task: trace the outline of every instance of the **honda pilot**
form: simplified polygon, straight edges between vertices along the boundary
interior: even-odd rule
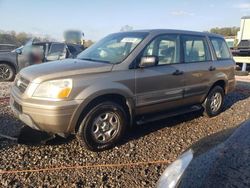
[[[87,148],[94,151],[104,150],[113,147],[123,136],[127,128],[136,123],[141,124],[154,121],[168,117],[203,109],[203,114],[209,117],[217,116],[222,110],[225,95],[232,91],[235,86],[234,68],[235,64],[228,47],[223,37],[215,34],[198,32],[174,30],[142,30],[116,33],[107,36],[78,55],[76,59],[69,59],[31,66],[23,69],[17,76],[12,87],[10,103],[13,111],[16,116],[31,128],[47,132],[51,134],[57,134],[65,137],[70,134],[76,134],[80,142]]]

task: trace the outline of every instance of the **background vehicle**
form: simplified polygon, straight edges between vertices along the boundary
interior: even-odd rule
[[[158,183],[158,188],[173,187],[198,187],[196,188],[205,187],[249,187],[250,185],[250,164],[250,157],[249,150],[250,140],[249,136],[250,130],[250,120],[248,120],[235,130],[225,130],[219,133],[210,136],[199,141],[195,144],[175,161],[169,165],[162,175]]]
[[[250,24],[250,16],[245,16],[241,18],[241,25],[240,30],[237,35],[237,38],[238,42],[237,46],[231,49],[231,51],[235,59],[236,63],[243,67],[241,72],[237,72],[238,75],[248,75],[247,68],[250,64]]]
[[[250,40],[241,40],[237,47],[234,47],[232,50],[233,57],[234,56],[250,56]]]
[[[32,39],[23,46],[16,49],[11,52],[0,53],[0,81],[8,81],[13,80],[17,72],[18,72],[23,68],[28,66],[45,62],[57,60],[61,60],[67,58],[75,58],[78,54],[84,50],[84,47],[81,45],[56,42],[34,42],[34,39]]]
[[[0,52],[7,52],[11,51],[16,48],[16,46],[11,44],[0,44]]]
[[[71,133],[76,133],[80,141],[88,148],[92,150],[101,150],[109,148],[119,141],[127,127],[135,123],[140,124],[192,111],[203,109],[206,116],[211,117],[218,115],[223,108],[224,96],[235,88],[234,68],[235,64],[223,37],[214,34],[174,30],[146,30],[144,31],[122,32],[109,35],[79,54],[76,59],[69,59],[58,62],[57,61],[25,68],[20,73],[11,92],[11,106],[15,114],[30,127],[40,130],[65,136]]]

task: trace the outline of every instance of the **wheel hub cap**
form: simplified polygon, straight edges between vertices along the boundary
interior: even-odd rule
[[[92,135],[94,139],[98,142],[103,143],[109,142],[111,140],[115,137],[119,129],[120,124],[118,116],[115,113],[111,112],[106,112],[96,117],[93,122],[92,129]]]
[[[214,112],[218,111],[220,109],[222,102],[222,97],[220,93],[216,93],[212,96],[211,101],[211,110]]]
[[[0,79],[5,79],[9,78],[10,74],[10,71],[8,67],[4,65],[0,65]]]

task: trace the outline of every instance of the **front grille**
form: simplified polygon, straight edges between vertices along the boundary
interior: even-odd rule
[[[17,87],[21,93],[24,93],[26,90],[29,84],[29,81],[26,79],[22,77],[20,77],[16,80],[15,85]]]

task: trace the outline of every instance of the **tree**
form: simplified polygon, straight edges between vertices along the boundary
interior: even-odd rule
[[[16,39],[18,43],[23,45],[28,39],[29,38],[27,34],[23,32],[20,33],[19,32],[16,36]]]
[[[93,44],[95,43],[91,40],[85,40],[84,43],[84,47],[88,48],[89,47]]]
[[[53,39],[48,35],[46,35],[42,37],[36,37],[31,34],[25,33],[26,32],[17,33],[14,31],[7,32],[1,31],[0,32],[0,44],[12,44],[18,46],[24,45],[30,38],[35,38],[36,41],[56,41]]]
[[[212,33],[214,33],[226,36],[236,36],[238,31],[241,29],[238,27],[224,27],[220,28],[218,27],[214,27],[216,28],[211,28],[210,31]]]

